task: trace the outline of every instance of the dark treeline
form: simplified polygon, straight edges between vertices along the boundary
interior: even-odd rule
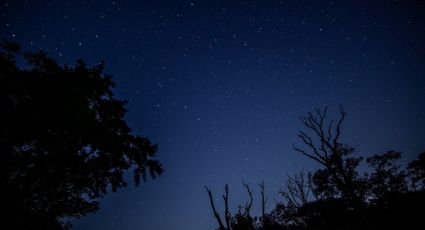
[[[226,184],[223,198],[225,209],[221,215],[216,209],[212,192],[206,187],[213,213],[218,225],[218,230],[313,230],[396,229],[423,229],[423,213],[425,205],[425,153],[420,154],[418,158],[404,167],[397,162],[401,157],[401,153],[396,151],[388,151],[380,155],[375,155],[365,159],[368,166],[367,173],[361,174],[357,168],[364,159],[356,155],[356,148],[340,142],[341,127],[346,117],[346,113],[341,105],[339,109],[339,120],[329,120],[327,116],[327,108],[308,113],[300,118],[305,130],[300,130],[298,135],[304,147],[294,146],[295,151],[320,164],[321,168],[313,172],[301,172],[288,176],[286,184],[280,191],[281,199],[271,212],[265,213],[265,204],[267,199],[264,195],[264,184],[260,184],[261,194],[261,216],[252,216],[250,212],[253,204],[253,194],[252,189],[248,184],[244,183],[249,199],[245,205],[239,205],[237,213],[231,214],[229,210],[229,190]]]
[[[72,226],[65,219],[81,217],[97,211],[99,207],[99,198],[103,197],[110,190],[114,191],[127,185],[123,175],[126,170],[132,169],[136,185],[149,174],[154,177],[162,172],[161,164],[156,160],[157,147],[146,138],[131,134],[131,130],[124,118],[126,112],[125,101],[117,99],[113,93],[113,83],[110,76],[103,74],[103,63],[91,68],[79,59],[74,66],[62,66],[43,52],[22,52],[18,43],[4,42],[0,48],[0,161],[1,169],[0,182],[2,186],[1,194],[3,209],[6,213],[1,215],[3,225],[10,229],[67,229]]]
[[[6,212],[1,218],[4,225],[11,229],[67,229],[71,227],[67,219],[82,217],[98,211],[100,197],[127,185],[123,173],[132,168],[136,185],[149,174],[153,177],[162,173],[162,166],[156,159],[157,147],[146,138],[133,134],[125,121],[126,102],[115,97],[111,77],[103,73],[103,63],[90,68],[82,61],[77,61],[74,66],[60,65],[44,52],[23,53],[17,43],[4,42],[0,48],[0,166],[1,193],[3,208]],[[356,156],[356,148],[340,142],[341,127],[347,115],[341,106],[339,120],[328,120],[326,107],[323,111],[317,110],[300,118],[306,130],[300,131],[298,136],[304,145],[294,146],[294,150],[321,165],[321,169],[313,172],[301,172],[288,177],[286,185],[280,192],[282,199],[271,212],[266,212],[265,184],[259,184],[261,191],[261,215],[257,217],[250,214],[254,199],[252,186],[242,183],[250,198],[245,205],[239,206],[237,213],[231,214],[229,204],[229,189],[226,184],[223,197],[225,208],[222,214],[216,209],[212,191],[206,188],[213,213],[220,230],[280,229],[284,230],[325,229],[420,229],[425,205],[425,153],[420,154],[417,159],[404,166],[398,164],[401,152],[391,151],[365,159],[369,167],[368,173],[360,174],[358,168],[363,158]]]

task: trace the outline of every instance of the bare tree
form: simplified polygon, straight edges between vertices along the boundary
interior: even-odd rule
[[[260,182],[262,183],[259,183],[259,185],[261,189],[261,203],[262,217],[264,221],[265,218],[265,206],[267,201],[267,197],[266,199],[264,192],[265,190],[265,187],[264,182]]]
[[[224,225],[222,221],[220,216],[215,207],[215,205],[211,190],[206,186],[205,187],[206,190],[208,194],[211,206],[213,210],[213,213],[219,225],[219,229],[222,230],[229,230],[231,229],[229,223],[230,214],[228,210],[228,186],[226,183],[225,188],[225,195],[223,195],[224,200],[225,204],[226,228]]]
[[[295,150],[319,163],[326,168],[323,170],[318,170],[315,175],[316,179],[321,178],[321,180],[325,179],[329,186],[333,186],[336,191],[340,193],[342,197],[353,203],[358,203],[360,199],[359,195],[356,191],[355,180],[357,175],[355,170],[359,163],[363,159],[351,157],[355,150],[355,148],[342,144],[340,140],[341,132],[341,126],[346,117],[346,113],[341,105],[339,111],[340,116],[335,125],[334,119],[327,122],[327,107],[325,107],[323,111],[316,109],[314,113],[310,112],[305,115],[300,117],[302,124],[310,130],[314,135],[309,135],[305,132],[300,130],[298,136],[307,148],[305,149],[294,146]],[[319,182],[325,184],[324,180]]]
[[[320,199],[318,198],[313,190],[312,177],[310,173],[306,174],[305,171],[301,171],[292,175],[287,175],[288,178],[284,187],[280,189],[279,194],[283,197],[284,201],[278,201],[273,213],[276,217],[275,218],[284,223],[297,225],[306,227],[308,222],[305,215],[300,215],[300,210],[311,201]]]
[[[225,207],[224,214],[225,220],[223,221],[221,216],[218,212],[215,206],[214,199],[211,191],[206,185],[205,188],[209,196],[210,203],[215,217],[219,225],[219,230],[237,230],[241,229],[246,230],[256,229],[256,222],[257,218],[253,218],[250,212],[252,207],[253,201],[253,191],[249,184],[242,181],[242,183],[246,190],[249,196],[249,200],[243,205],[245,206],[239,205],[238,211],[233,217],[230,212],[228,203],[229,201],[229,193],[228,184],[225,185],[225,194],[221,197],[223,197]],[[266,216],[265,211],[265,206],[267,199],[264,192],[265,188],[263,181],[259,185],[261,189],[261,198],[262,220],[264,221]]]
[[[325,122],[327,115],[327,108],[326,106],[323,112],[317,108],[315,111],[315,113],[309,112],[305,115],[300,117],[302,124],[311,130],[320,140],[318,145],[315,144],[312,138],[304,132],[300,130],[298,136],[302,141],[305,145],[309,147],[311,151],[307,151],[303,149],[294,146],[295,150],[312,159],[326,167],[330,166],[329,165],[329,155],[333,154],[337,154],[341,129],[341,125],[345,118],[346,114],[342,106],[340,106],[339,111],[341,116],[337,123],[335,131],[333,129],[333,125],[334,121],[332,119],[327,127],[326,126]]]
[[[317,195],[312,191],[312,183],[310,174],[306,175],[304,171],[299,172],[292,175],[288,175],[288,179],[285,186],[285,189],[281,189],[279,192],[286,201],[286,205],[294,207],[299,208],[311,201],[311,197],[314,197],[317,201],[318,199]]]
[[[244,209],[245,210],[243,214],[245,216],[250,216],[250,212],[253,202],[253,194],[252,190],[249,185],[249,184],[246,183],[242,181],[243,186],[245,187],[249,196],[249,200],[250,201],[246,202]],[[240,210],[239,213],[240,214],[241,214]]]
[[[229,212],[228,199],[229,195],[228,194],[228,186],[226,183],[225,188],[225,194],[222,196],[225,204],[225,218],[227,229],[231,229],[230,225],[231,217],[230,210]]]
[[[303,143],[307,148],[305,149],[294,146],[294,150],[321,164],[325,168],[317,170],[313,176],[313,182],[316,192],[323,193],[327,196],[334,197],[340,195],[352,209],[357,211],[363,220],[366,229],[371,229],[368,221],[364,214],[365,204],[365,189],[364,182],[358,178],[356,169],[362,159],[361,157],[353,157],[356,148],[344,144],[340,141],[341,133],[341,127],[346,117],[346,113],[341,105],[339,107],[339,117],[335,123],[334,120],[327,121],[327,107],[322,111],[318,109],[305,115],[300,117],[302,124],[313,134],[310,135],[305,132],[300,130],[298,136]]]

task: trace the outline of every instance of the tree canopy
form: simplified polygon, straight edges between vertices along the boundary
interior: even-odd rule
[[[133,170],[134,181],[136,185],[149,174],[154,177],[162,173],[162,166],[156,158],[157,146],[144,137],[132,134],[125,120],[126,102],[115,97],[113,91],[114,83],[109,75],[103,73],[104,63],[89,68],[82,60],[77,60],[74,66],[61,65],[42,51],[22,53],[19,44],[4,41],[1,47],[0,56],[0,144],[1,184],[7,186],[3,190],[7,213],[7,224],[17,229],[66,229],[70,226],[63,219],[69,217],[80,217],[96,211],[99,207],[98,199],[110,190],[114,191],[119,188],[127,185],[124,174],[128,170]]]
[[[248,184],[243,183],[250,198],[246,206],[239,206],[238,212],[232,215],[228,206],[229,200],[229,185],[225,186],[224,204],[226,210],[220,215],[217,211],[211,190],[206,187],[213,213],[218,223],[218,230],[315,230],[389,229],[421,229],[422,221],[421,210],[425,204],[425,153],[420,154],[418,158],[404,167],[398,164],[402,152],[391,151],[371,156],[365,160],[369,167],[366,173],[360,174],[358,169],[363,158],[357,155],[357,149],[341,141],[342,125],[346,117],[346,113],[341,105],[339,109],[339,119],[330,121],[327,114],[327,108],[310,112],[300,117],[304,130],[300,130],[298,136],[303,146],[294,146],[295,151],[318,163],[322,167],[313,172],[302,172],[287,176],[287,182],[279,193],[282,198],[270,213],[264,213],[264,184],[261,184],[261,203],[262,213],[260,217],[251,216],[250,211],[253,201],[252,189]],[[226,224],[221,220],[221,216],[225,217]]]

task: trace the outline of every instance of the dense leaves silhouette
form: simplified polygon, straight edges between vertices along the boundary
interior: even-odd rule
[[[384,154],[371,156],[365,160],[370,169],[361,176],[358,169],[364,158],[358,156],[355,148],[340,141],[342,125],[346,117],[346,113],[341,105],[339,109],[339,120],[328,120],[327,109],[321,110],[316,110],[300,117],[301,122],[306,130],[301,130],[298,136],[303,144],[303,148],[294,146],[295,151],[306,156],[323,167],[311,173],[302,172],[288,176],[286,185],[280,192],[282,198],[270,213],[264,213],[264,183],[261,187],[262,191],[262,215],[254,218],[249,211],[252,205],[252,190],[244,183],[251,200],[242,209],[246,211],[241,213],[241,205],[237,214],[231,215],[228,205],[229,195],[229,187],[225,186],[225,211],[226,223],[232,223],[224,225],[222,221],[219,230],[314,230],[395,229],[423,229],[422,215],[425,204],[425,153],[420,154],[418,158],[404,167],[398,163],[402,153],[394,151],[388,151]],[[220,224],[221,218],[212,199],[212,192],[207,188],[214,214]]]
[[[114,85],[110,76],[103,74],[103,63],[91,68],[79,59],[74,66],[62,66],[42,51],[22,54],[17,43],[4,42],[1,47],[0,60],[0,127],[1,175],[3,210],[7,210],[3,224],[10,229],[66,229],[71,226],[64,220],[70,217],[80,217],[96,211],[99,207],[98,199],[110,191],[127,185],[123,175],[127,169],[132,169],[136,185],[149,174],[154,177],[162,172],[161,164],[155,159],[157,147],[146,138],[131,134],[131,130],[124,120],[126,102],[115,98],[112,89]]]
[[[419,155],[418,159],[415,160],[408,164],[408,175],[410,176],[411,180],[411,186],[412,186],[414,190],[424,190],[425,188],[425,152]]]

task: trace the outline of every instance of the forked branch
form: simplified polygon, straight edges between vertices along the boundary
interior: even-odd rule
[[[208,194],[211,206],[213,210],[213,213],[219,225],[219,229],[222,230],[226,230],[226,228],[223,223],[220,216],[215,207],[215,206],[211,190],[206,186],[205,187],[205,188]],[[227,185],[226,186],[227,188]]]

